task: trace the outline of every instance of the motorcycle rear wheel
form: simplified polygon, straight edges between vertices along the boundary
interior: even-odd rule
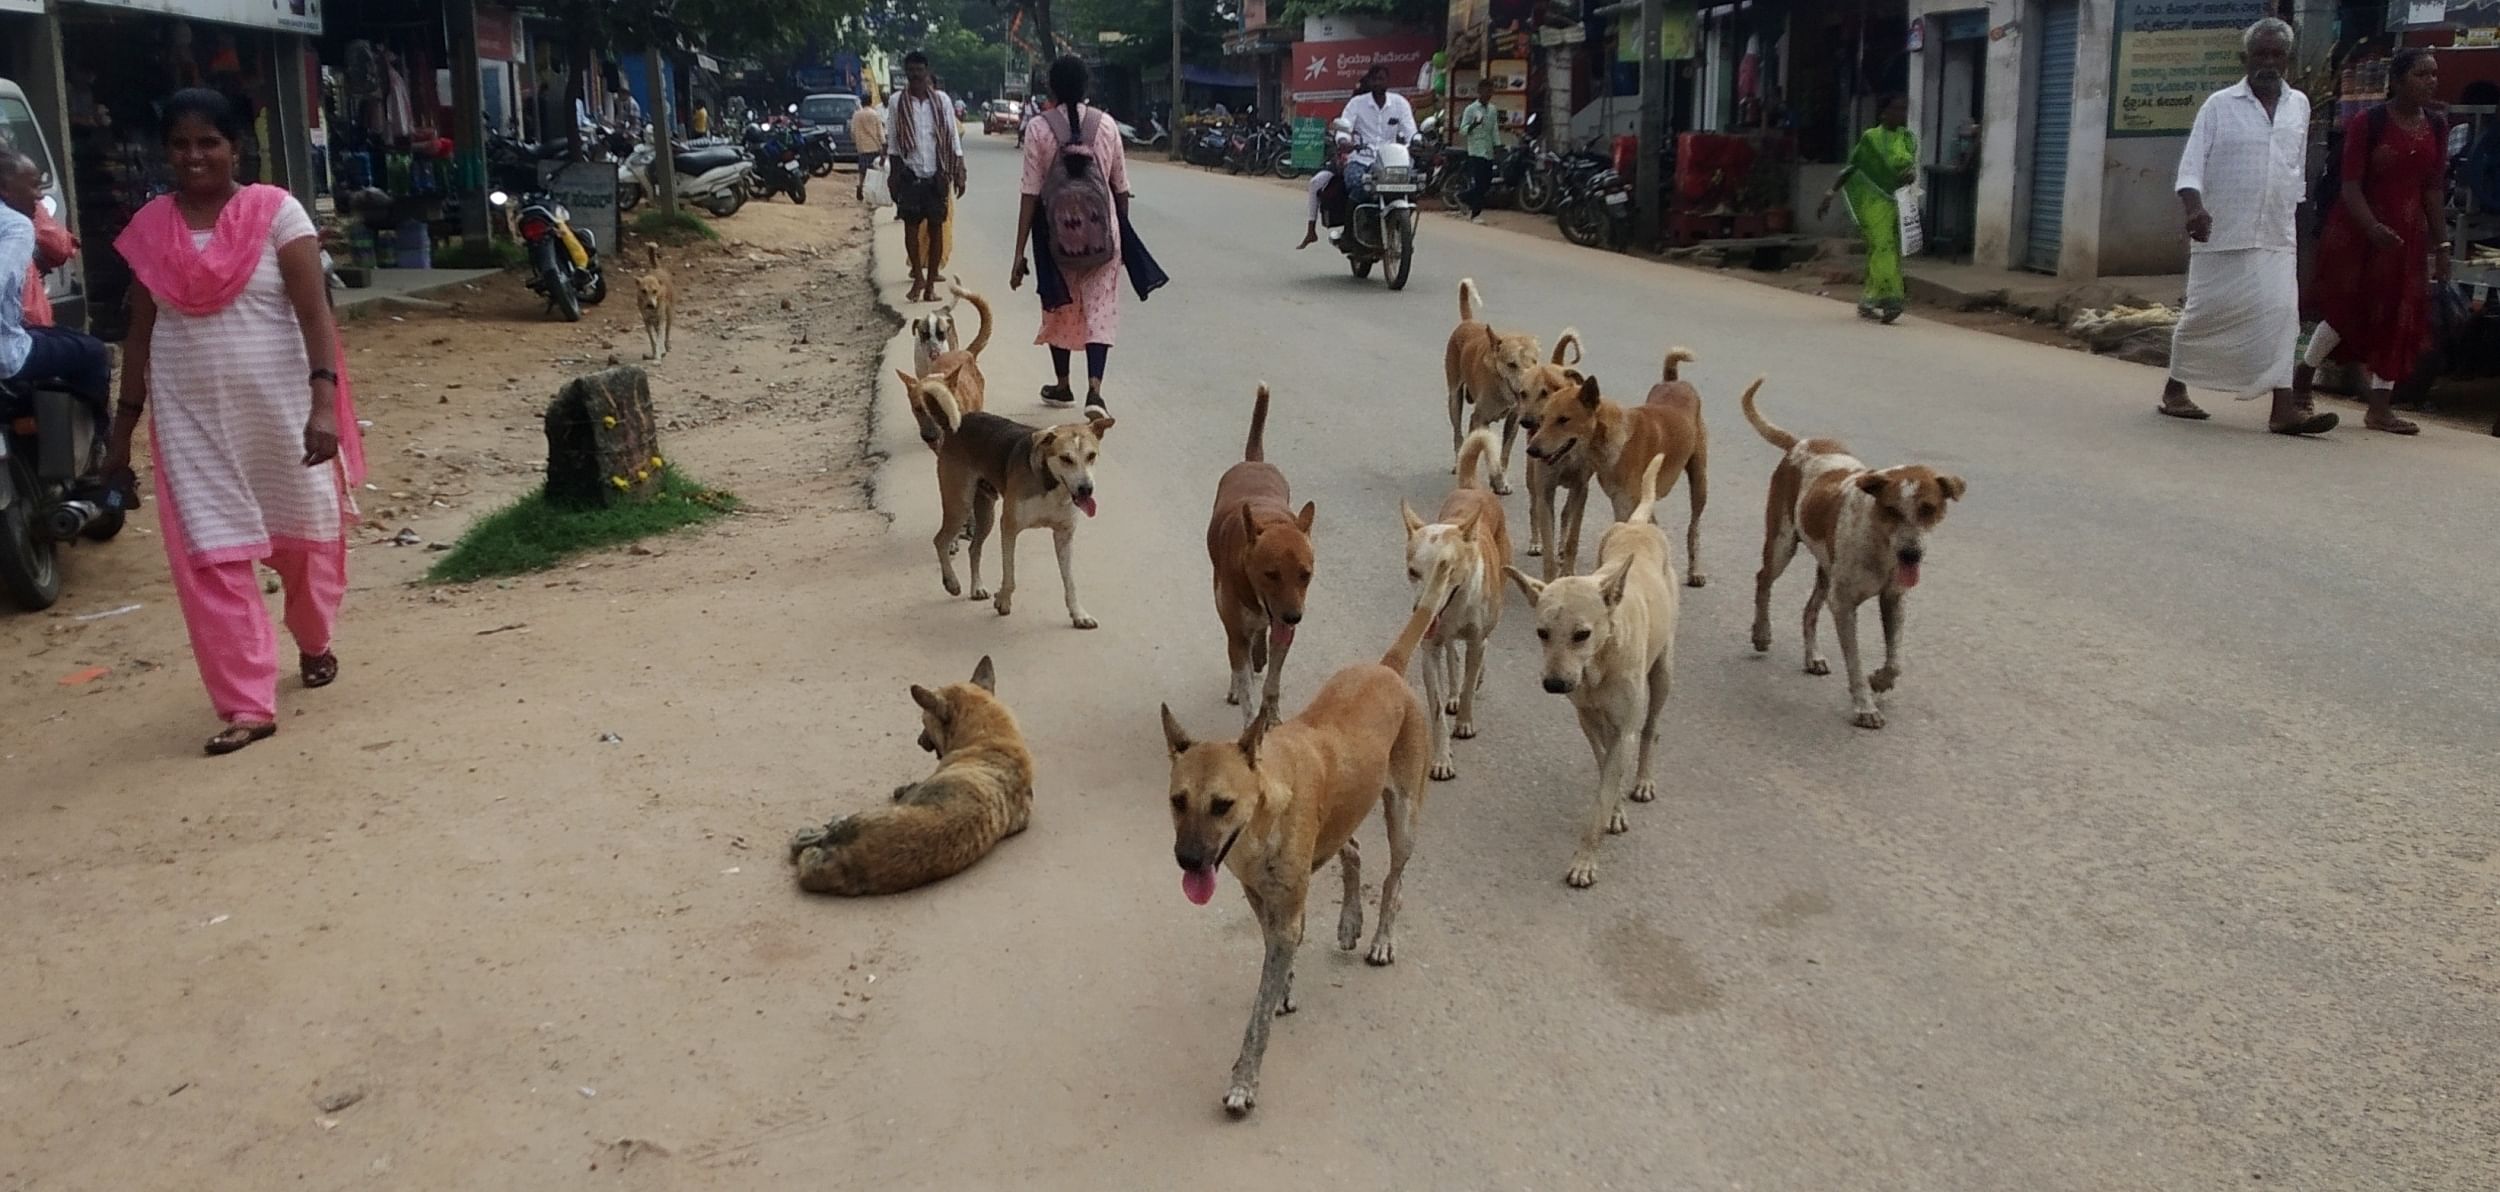
[[[61,586],[56,544],[42,538],[35,524],[36,481],[27,462],[13,455],[0,463],[0,482],[14,489],[8,506],[0,507],[0,590],[14,603],[29,613],[45,610],[58,601]]]
[[[1600,208],[1602,201],[1592,195],[1566,200],[1555,212],[1560,231],[1570,243],[1583,247],[1600,247],[1606,237],[1606,216]]]
[[[1278,155],[1273,164],[1273,173],[1279,178],[1291,180],[1300,178],[1309,172],[1294,164],[1291,152],[1287,151]]]
[[[1402,291],[1406,286],[1411,269],[1414,236],[1413,211],[1391,211],[1384,220],[1382,232],[1385,268],[1384,277],[1392,291]]]
[[[795,175],[787,189],[791,199],[795,204],[804,205],[807,201],[807,194],[804,177]]]

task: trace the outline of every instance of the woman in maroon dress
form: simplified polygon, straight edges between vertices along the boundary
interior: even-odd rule
[[[2330,360],[2361,366],[2368,404],[2365,426],[2394,434],[2415,435],[2420,428],[2392,413],[2393,386],[2410,376],[2432,337],[2431,279],[2447,280],[2449,260],[2445,223],[2445,136],[2441,122],[2426,109],[2437,92],[2437,63],[2427,50],[2401,50],[2392,61],[2387,103],[2348,120],[2343,131],[2340,199],[2329,213],[2319,241],[2316,273],[2307,297],[2320,321],[2293,384],[2304,401],[2316,367]]]

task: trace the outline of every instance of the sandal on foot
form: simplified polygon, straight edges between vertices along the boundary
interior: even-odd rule
[[[2188,420],[2206,420],[2211,417],[2209,413],[2190,401],[2183,399],[2176,403],[2165,401],[2157,406],[2157,413],[2167,416]]]
[[[319,655],[299,654],[299,671],[303,684],[307,689],[323,687],[335,681],[338,676],[340,664],[334,652],[326,651]]]
[[[228,726],[210,738],[204,745],[204,752],[212,757],[234,753],[256,742],[273,736],[278,730],[275,723],[235,723]]]
[[[2391,415],[2383,419],[2365,418],[2364,426],[2368,429],[2403,436],[2417,435],[2420,431],[2419,425],[2408,420]]]
[[[1041,388],[1040,397],[1044,404],[1056,408],[1064,408],[1075,404],[1075,396],[1069,387],[1056,384],[1047,384]]]
[[[2308,412],[2298,416],[2294,422],[2280,424],[2270,423],[2267,429],[2272,433],[2293,436],[2316,435],[2332,430],[2340,422],[2337,414],[2329,412]]]

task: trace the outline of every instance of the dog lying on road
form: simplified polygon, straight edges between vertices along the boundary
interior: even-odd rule
[[[986,380],[977,360],[990,341],[993,325],[992,309],[980,295],[951,286],[953,296],[972,305],[980,317],[979,328],[970,345],[956,348],[957,328],[952,305],[912,320],[916,379],[934,379],[944,382],[963,414],[982,411],[985,406]],[[916,386],[907,384],[906,390],[921,439],[934,450],[939,433],[934,414],[919,397]]]
[[[1077,629],[1094,629],[1098,624],[1079,604],[1072,569],[1072,542],[1079,511],[1090,519],[1097,511],[1092,470],[1098,459],[1102,437],[1116,424],[1109,416],[1093,416],[1085,423],[1039,428],[983,412],[963,413],[943,381],[905,377],[907,389],[933,412],[938,431],[936,466],[942,511],[939,531],[933,537],[945,590],[950,596],[963,594],[952,563],[960,529],[971,517],[970,566],[973,601],[992,598],[981,586],[981,554],[994,522],[999,533],[1001,582],[993,604],[999,616],[1010,615],[1016,586],[1015,549],[1018,535],[1027,528],[1051,528],[1068,616]]]
[[[1230,466],[1219,481],[1207,536],[1214,577],[1214,600],[1226,634],[1231,677],[1226,702],[1245,706],[1254,671],[1266,671],[1261,702],[1244,713],[1274,723],[1278,716],[1282,669],[1304,611],[1316,555],[1309,535],[1315,520],[1315,504],[1306,502],[1297,514],[1291,509],[1289,484],[1281,470],[1264,461],[1263,437],[1270,401],[1269,388],[1260,385],[1242,462]]]
[[[1549,390],[1535,415],[1528,451],[1531,458],[1553,471],[1560,494],[1563,479],[1571,481],[1561,517],[1559,550],[1554,527],[1542,527],[1548,579],[1574,571],[1590,479],[1610,498],[1616,520],[1626,520],[1637,501],[1641,475],[1651,459],[1661,459],[1670,473],[1669,492],[1679,471],[1687,478],[1691,507],[1687,534],[1688,586],[1700,587],[1707,582],[1698,560],[1698,523],[1707,502],[1707,447],[1699,391],[1679,377],[1679,365],[1694,358],[1691,350],[1678,347],[1667,352],[1662,379],[1639,406],[1625,407],[1602,397],[1596,377],[1580,377],[1577,389]],[[1545,514],[1553,514],[1552,496],[1544,501]]]
[[[889,805],[856,813],[796,834],[789,847],[801,889],[814,893],[872,895],[902,892],[959,873],[980,860],[1002,839],[1026,830],[1031,810],[1033,765],[1013,713],[996,698],[993,662],[984,655],[968,682],[933,691],[914,684],[909,692],[922,711],[923,731],[917,743],[939,759],[938,769],[925,779],[896,788]]]
[[[1511,492],[1506,473],[1510,452],[1519,430],[1521,405],[1541,353],[1533,335],[1500,332],[1475,318],[1474,309],[1483,299],[1472,277],[1459,284],[1459,322],[1451,333],[1445,349],[1445,378],[1454,453],[1461,448],[1465,435],[1479,428],[1499,424],[1502,428],[1501,450],[1492,471],[1491,488],[1497,495]]]
[[[1442,502],[1432,523],[1427,524],[1402,500],[1400,504],[1406,531],[1406,562],[1409,581],[1420,589],[1428,577],[1447,569],[1458,578],[1447,608],[1428,628],[1422,667],[1432,727],[1433,761],[1430,776],[1437,781],[1456,777],[1451,740],[1475,737],[1474,701],[1481,682],[1485,647],[1497,628],[1504,607],[1501,575],[1512,559],[1504,509],[1498,497],[1478,483],[1479,467],[1499,447],[1494,429],[1487,427],[1472,432],[1460,451],[1458,485]]]
[[[1270,730],[1264,717],[1253,717],[1238,741],[1194,742],[1166,705],[1160,715],[1170,757],[1170,803],[1184,896],[1197,905],[1210,901],[1220,868],[1231,869],[1258,920],[1266,947],[1258,991],[1223,1105],[1235,1118],[1251,1112],[1272,1019],[1295,1010],[1291,987],[1312,874],[1333,854],[1344,884],[1337,939],[1341,950],[1358,946],[1362,925],[1360,856],[1354,835],[1375,804],[1382,804],[1390,848],[1389,868],[1380,886],[1379,917],[1367,963],[1392,964],[1403,869],[1411,856],[1431,749],[1428,720],[1403,674],[1412,654],[1452,589],[1453,576],[1437,569],[1398,638],[1377,664],[1356,664],[1331,675],[1300,714]]]
[[[1964,480],[1919,464],[1872,471],[1837,438],[1801,439],[1766,420],[1755,404],[1759,380],[1744,395],[1742,410],[1761,437],[1785,453],[1774,471],[1769,490],[1762,566],[1757,576],[1752,644],[1757,653],[1770,650],[1769,600],[1772,588],[1802,542],[1817,562],[1816,583],[1804,609],[1802,625],[1806,674],[1829,674],[1828,662],[1817,650],[1817,623],[1826,599],[1830,602],[1847,673],[1855,726],[1878,730],[1886,724],[1873,696],[1890,690],[1901,676],[1900,642],[1905,594],[1919,582],[1927,535],[1945,517],[1947,504],[1964,497]],[[1857,633],[1858,609],[1869,597],[1878,601],[1884,640],[1884,665],[1871,676],[1865,675]]]
[[[1596,850],[1603,835],[1628,831],[1624,799],[1646,803],[1655,798],[1652,763],[1661,713],[1670,690],[1679,602],[1666,538],[1653,521],[1657,477],[1665,458],[1653,455],[1642,474],[1640,498],[1624,521],[1611,527],[1601,539],[1595,573],[1540,582],[1511,567],[1505,571],[1535,606],[1536,630],[1542,649],[1544,690],[1570,697],[1597,761],[1598,779],[1592,813],[1565,881],[1574,888],[1587,888],[1597,880]]]

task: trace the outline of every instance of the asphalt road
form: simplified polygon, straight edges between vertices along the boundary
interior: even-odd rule
[[[2316,442],[2262,434],[2263,407],[2209,396],[2210,424],[2155,418],[2155,371],[1925,322],[1862,324],[1845,304],[1428,217],[1407,291],[1356,281],[1324,246],[1298,253],[1299,191],[1141,162],[1134,218],[1174,285],[1123,314],[1098,518],[1078,536],[1079,585],[1103,629],[1080,634],[1060,615],[1047,541],[1027,540],[1016,616],[943,599],[926,543],[936,518],[929,466],[889,383],[879,500],[897,519],[876,564],[928,598],[889,641],[905,674],[948,679],[990,651],[1044,770],[1034,827],[969,875],[868,915],[900,932],[912,961],[898,1014],[830,1075],[860,1096],[869,1146],[849,1172],[950,1186],[1193,1187],[1960,1189],[2475,1188],[2500,1173],[2500,962],[2493,956],[2495,675],[2492,441],[2435,427],[2409,442],[2348,427]],[[1562,882],[1595,771],[1565,701],[1539,691],[1528,621],[1515,594],[1458,778],[1430,791],[1393,969],[1372,970],[1328,945],[1335,876],[1319,875],[1294,1014],[1276,1028],[1255,1116],[1230,1124],[1218,1108],[1257,976],[1258,938],[1229,875],[1208,908],[1184,902],[1170,857],[1157,703],[1210,734],[1234,725],[1202,539],[1215,477],[1238,457],[1255,384],[1277,394],[1267,453],[1318,506],[1319,577],[1287,682],[1295,707],[1330,667],[1378,656],[1407,609],[1398,499],[1428,511],[1450,484],[1440,363],[1461,277],[1479,280],[1493,320],[1543,337],[1575,325],[1614,392],[1638,394],[1671,344],[1694,347],[1712,435],[1707,588],[1685,593],[1658,798],[1603,847],[1600,884],[1577,892]],[[1745,641],[1764,487],[1777,454],[1746,428],[1735,398],[1760,373],[1767,412],[1793,431],[1841,435],[1873,463],[1924,462],[1967,479],[1909,604],[1906,676],[1880,733],[1851,727],[1843,679],[1801,674],[1795,625],[1811,571],[1793,570],[1774,597],[1775,650],[1757,657]],[[1016,158],[996,138],[974,145],[955,268],[1003,314],[988,364],[992,410],[1040,421],[1033,299],[1005,290]],[[1664,505],[1681,563],[1682,490]]]

